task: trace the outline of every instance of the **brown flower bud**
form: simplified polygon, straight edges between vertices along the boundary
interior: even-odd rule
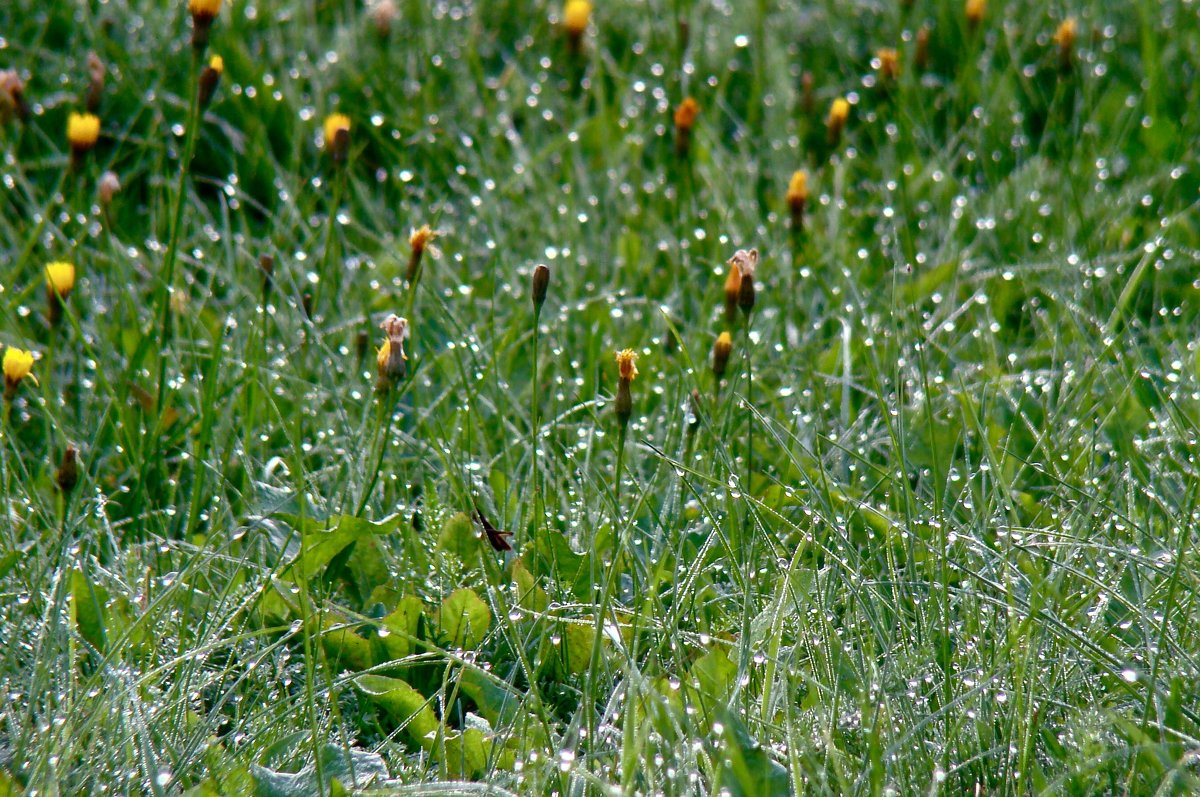
[[[387,317],[381,325],[387,338],[377,353],[377,374],[376,391],[381,394],[390,391],[407,373],[407,357],[404,350],[404,341],[409,336],[408,320],[393,314]]]
[[[631,349],[626,349],[617,353],[616,358],[618,366],[619,378],[617,392],[615,399],[614,410],[621,428],[626,427],[632,414],[632,399],[630,389],[631,382],[637,377],[638,372],[636,366],[637,353]]]
[[[198,101],[201,109],[207,108],[214,94],[224,69],[223,57],[215,54],[210,60],[209,64],[204,67],[199,77],[198,94]]]
[[[118,175],[111,171],[105,171],[98,180],[98,194],[101,205],[107,207],[111,204],[116,194],[120,192],[121,188],[121,184]]]
[[[728,331],[725,331],[720,334],[713,347],[712,354],[712,369],[714,374],[719,381],[726,372],[728,363],[732,350],[732,337]]]
[[[805,115],[811,116],[815,107],[814,78],[811,71],[806,70],[802,73],[801,80],[801,108]]]
[[[675,133],[675,148],[677,156],[681,158],[687,158],[690,153],[692,131],[700,109],[696,100],[689,96],[682,101],[677,108],[674,115]]]
[[[55,481],[59,489],[65,494],[71,493],[79,481],[78,453],[76,448],[69,444],[65,451],[60,465],[56,473]]]
[[[273,256],[269,254],[262,254],[258,261],[258,265],[262,278],[262,289],[264,296],[271,292],[273,285],[273,279],[275,271],[275,262]]]
[[[916,46],[914,58],[914,65],[917,70],[923,71],[927,68],[929,60],[929,49],[931,32],[928,25],[923,25],[918,31],[916,35]]]
[[[731,265],[737,266],[741,276],[738,294],[738,307],[748,316],[754,306],[756,297],[754,279],[759,257],[757,249],[753,248],[749,250],[738,250],[729,261]]]
[[[212,24],[219,12],[222,4],[222,0],[189,0],[188,6],[193,22],[193,31],[192,42],[194,50],[199,53],[203,51],[208,45],[210,31]]]
[[[87,54],[87,65],[89,76],[89,85],[85,101],[85,106],[89,113],[95,113],[99,108],[103,95],[106,73],[106,65],[94,51]]]
[[[540,264],[535,267],[532,278],[532,299],[536,313],[540,313],[541,308],[544,303],[546,298],[551,274],[548,266],[544,264]]]
[[[726,322],[732,324],[736,321],[738,302],[742,278],[741,271],[737,263],[731,261],[724,287],[724,309]]]

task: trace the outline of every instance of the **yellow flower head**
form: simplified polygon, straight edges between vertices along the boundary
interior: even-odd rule
[[[1072,48],[1076,40],[1078,31],[1078,23],[1076,17],[1069,17],[1060,24],[1054,35],[1054,41],[1061,49],[1068,49]]]
[[[896,49],[888,47],[884,47],[879,49],[876,54],[877,67],[881,77],[885,80],[895,80],[899,75],[900,71],[899,56]]]
[[[188,0],[188,7],[190,14],[194,17],[205,17],[211,19],[216,17],[219,13],[222,4],[222,0]]]
[[[427,223],[420,227],[412,230],[409,240],[410,246],[414,254],[423,252],[431,241],[437,236]]]
[[[786,198],[789,205],[794,206],[806,203],[809,195],[808,188],[808,176],[806,170],[797,170],[792,175],[789,182]]]
[[[564,10],[563,19],[565,28],[572,37],[579,37],[586,31],[594,5],[588,0],[567,0]]]
[[[696,100],[689,96],[680,103],[675,112],[674,119],[675,125],[677,129],[686,130],[690,130],[693,126],[700,109]]]
[[[69,143],[73,150],[83,152],[91,149],[97,142],[100,130],[100,120],[97,116],[87,113],[82,114],[73,112],[68,115],[67,136]]]
[[[76,279],[76,270],[74,264],[68,262],[58,261],[49,263],[45,268],[45,274],[49,288],[61,298],[66,298],[74,287]]]
[[[219,75],[223,74],[224,68],[224,62],[222,56],[218,55],[213,55],[210,59],[208,67]]]
[[[27,377],[33,378],[36,384],[36,378],[31,375],[34,359],[32,352],[10,347],[5,350],[2,363],[5,385],[5,396],[11,398],[20,382]]]
[[[966,0],[965,7],[965,13],[967,20],[972,27],[977,26],[982,20],[986,12],[986,0]]]
[[[849,102],[843,97],[838,97],[832,103],[828,121],[830,126],[844,126],[848,118],[850,110]]]
[[[616,359],[618,366],[619,376],[622,381],[630,382],[637,377],[638,373],[636,365],[637,353],[631,349],[626,349],[616,353]]]
[[[327,116],[324,122],[324,133],[325,147],[330,150],[335,146],[335,141],[339,132],[344,131],[348,134],[351,127],[351,120],[347,115],[339,113],[335,113]]]

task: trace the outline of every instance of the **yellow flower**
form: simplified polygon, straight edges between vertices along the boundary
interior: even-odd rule
[[[1069,17],[1060,24],[1054,36],[1054,42],[1061,47],[1072,47],[1077,37],[1078,27],[1078,23],[1076,17]]]
[[[616,359],[618,366],[619,376],[622,381],[630,382],[637,377],[638,373],[636,365],[637,353],[631,349],[626,349],[616,353]]]
[[[966,0],[965,7],[965,13],[967,20],[971,27],[976,27],[982,20],[986,11],[986,0]]]
[[[833,101],[827,121],[827,136],[830,146],[836,145],[840,139],[850,112],[849,102],[843,97],[838,97]]]
[[[100,120],[97,116],[87,113],[82,114],[73,112],[68,115],[67,137],[73,152],[82,153],[91,149],[97,142],[100,130]]]
[[[2,364],[5,386],[4,395],[6,399],[11,400],[20,382],[29,376],[36,383],[36,379],[31,373],[34,360],[32,352],[10,347],[5,350]]]
[[[219,13],[222,4],[222,0],[188,0],[188,7],[190,14],[194,17],[206,17],[210,19],[215,18]]]
[[[347,115],[339,113],[329,114],[324,121],[324,133],[325,147],[330,150],[334,147],[338,134],[343,131],[348,134],[351,127],[351,120]]]
[[[713,347],[712,356],[712,369],[715,375],[718,379],[723,376],[727,368],[727,364],[732,351],[733,344],[731,334],[727,331],[723,331],[719,336]]]
[[[49,288],[59,297],[66,298],[74,287],[76,279],[76,270],[74,264],[67,262],[58,261],[49,263],[45,268],[46,277]]]
[[[377,374],[376,391],[382,394],[392,389],[405,374],[407,357],[402,344],[409,334],[408,320],[391,313],[381,325],[387,338],[377,352]]]
[[[224,64],[222,56],[218,55],[213,55],[210,59],[208,67],[219,75],[223,74],[224,68]]]
[[[588,0],[567,0],[563,13],[564,26],[570,35],[575,38],[579,37],[586,31],[594,5]]]
[[[807,202],[808,196],[808,176],[806,170],[797,170],[792,175],[790,179],[786,197],[788,204],[792,207],[801,206]]]
[[[427,223],[411,231],[409,240],[410,246],[413,253],[420,253],[424,251],[429,243],[437,236]]]

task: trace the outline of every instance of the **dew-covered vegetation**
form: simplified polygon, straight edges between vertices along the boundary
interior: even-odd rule
[[[1200,6],[1191,0],[803,0],[536,0],[5,0],[0,6],[0,327],[5,383],[0,424],[0,794],[379,795],[1193,794],[1200,790],[1200,276]]]

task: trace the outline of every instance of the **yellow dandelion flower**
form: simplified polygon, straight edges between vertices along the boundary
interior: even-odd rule
[[[69,262],[58,261],[47,264],[45,271],[48,287],[59,297],[66,298],[74,287],[76,279],[76,270],[74,264]]]

